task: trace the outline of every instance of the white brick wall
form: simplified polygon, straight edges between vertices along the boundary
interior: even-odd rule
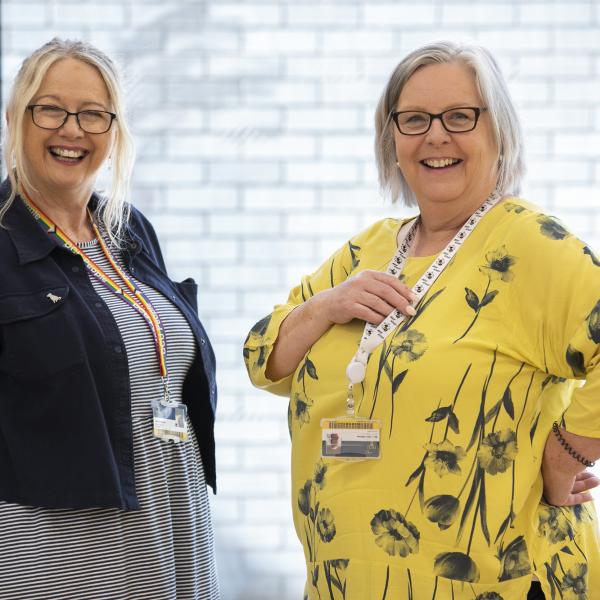
[[[304,568],[301,550],[291,527],[286,400],[254,390],[247,382],[241,359],[241,344],[250,325],[288,295],[288,287],[317,265],[349,236],[382,216],[406,214],[406,209],[386,206],[378,195],[372,157],[373,109],[387,77],[401,56],[422,42],[447,37],[469,37],[490,46],[505,69],[525,127],[529,171],[523,194],[565,219],[583,238],[600,247],[600,168],[597,163],[600,150],[600,1],[560,0],[405,1],[309,0],[232,2],[220,0],[92,0],[2,0],[3,93],[23,56],[54,35],[87,38],[122,61],[128,77],[132,126],[139,144],[133,199],[156,224],[173,277],[195,276],[200,285],[200,312],[214,342],[219,367],[220,401],[217,434],[220,493],[213,505],[224,600],[297,600],[301,595]]]

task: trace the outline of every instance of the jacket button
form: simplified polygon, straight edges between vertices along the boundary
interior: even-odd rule
[[[118,354],[122,353],[122,349],[121,346],[115,346],[114,349],[115,353],[119,353]]]
[[[78,266],[74,266],[71,268],[72,272],[76,273],[80,271],[80,267]]]
[[[200,343],[201,341],[201,345],[205,345],[206,344],[206,340],[203,338],[201,338]]]
[[[96,308],[100,308],[102,307],[102,303],[100,302],[95,302],[95,306]]]

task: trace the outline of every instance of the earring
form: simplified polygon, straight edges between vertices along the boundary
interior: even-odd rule
[[[398,160],[397,162],[396,160],[396,165],[399,169],[400,167]]]

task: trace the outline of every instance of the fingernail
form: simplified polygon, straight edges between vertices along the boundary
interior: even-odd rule
[[[408,305],[405,309],[405,313],[411,316],[415,316],[416,315],[416,311],[414,307],[410,305]]]

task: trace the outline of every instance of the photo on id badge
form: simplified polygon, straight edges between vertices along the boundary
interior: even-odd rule
[[[332,456],[339,455],[341,451],[341,444],[340,437],[339,433],[333,432],[328,432],[325,437],[327,438],[325,442],[326,446],[324,454],[328,456]]]
[[[380,422],[376,421],[354,423],[336,423],[337,427],[332,427],[333,423],[329,420],[322,420],[322,457],[354,459],[376,459],[380,457]]]

